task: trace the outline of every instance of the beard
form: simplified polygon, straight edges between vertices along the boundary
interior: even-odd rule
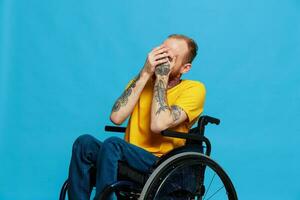
[[[177,71],[171,71],[170,75],[169,76],[169,80],[173,80],[180,79],[181,75],[180,71],[179,70]]]

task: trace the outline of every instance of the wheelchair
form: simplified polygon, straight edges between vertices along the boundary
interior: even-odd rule
[[[105,200],[113,191],[118,200],[204,200],[215,199],[222,200],[226,199],[231,200],[238,200],[237,194],[233,184],[226,172],[221,168],[219,164],[210,158],[211,150],[211,142],[204,136],[205,126],[209,123],[218,125],[221,121],[216,118],[208,116],[201,116],[198,120],[197,126],[193,128],[187,133],[182,133],[169,130],[162,131],[161,134],[166,137],[172,137],[186,139],[185,145],[174,149],[159,158],[149,170],[147,173],[138,171],[130,166],[124,161],[118,161],[118,181],[115,183],[106,187],[98,199],[99,200]],[[109,126],[105,126],[105,131],[118,132],[125,132],[126,127]],[[61,189],[60,193],[59,200],[65,200],[68,184],[68,180],[66,180]]]

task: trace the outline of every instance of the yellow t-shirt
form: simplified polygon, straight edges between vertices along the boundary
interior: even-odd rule
[[[138,146],[146,150],[159,157],[171,150],[177,147],[181,146],[185,144],[185,139],[173,138],[169,137],[165,137],[159,134],[152,133],[150,129],[151,110],[151,106],[153,90],[154,81],[150,78],[143,90],[137,103],[134,108],[129,120],[126,130],[124,140],[130,143]],[[191,80],[182,80],[179,84],[167,90],[167,100],[169,106],[176,105],[182,108],[186,113],[189,119],[175,127],[168,129],[171,130],[187,133],[192,126],[197,120],[199,116],[203,111],[204,104],[205,100],[205,96],[206,92],[204,84],[200,82]],[[130,84],[131,80],[127,86]]]

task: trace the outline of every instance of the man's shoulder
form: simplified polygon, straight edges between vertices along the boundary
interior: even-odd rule
[[[206,90],[205,89],[205,84],[202,82],[197,80],[183,79],[185,80],[181,80],[183,81],[183,86],[185,87],[189,87],[187,88],[191,87],[194,87],[202,89]]]

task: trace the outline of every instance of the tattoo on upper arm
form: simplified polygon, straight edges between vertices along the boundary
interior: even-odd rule
[[[180,108],[180,107],[176,105],[172,105],[171,108],[171,114],[174,122],[178,120],[180,118],[182,110],[182,108]]]
[[[155,84],[154,88],[154,92],[155,98],[159,105],[159,107],[157,111],[156,110],[156,115],[158,115],[161,111],[170,110],[170,109],[166,102],[167,102],[166,95],[166,87],[165,83],[161,80],[160,80]]]
[[[155,68],[155,74],[158,75],[164,76],[168,74],[170,71],[170,64],[168,63],[163,63],[159,65]]]
[[[122,94],[117,100],[113,106],[112,111],[112,112],[116,112],[119,111],[120,108],[124,106],[128,103],[128,99],[132,92],[133,88],[135,88],[136,84],[136,83],[139,79],[140,78],[140,74],[138,74],[129,86]]]

